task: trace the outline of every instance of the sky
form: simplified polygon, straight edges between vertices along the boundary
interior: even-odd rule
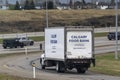
[[[16,3],[16,0],[8,0],[9,3],[14,4]],[[65,3],[70,0],[58,0],[62,2],[63,3]],[[92,0],[85,0],[86,2],[90,2]],[[105,0],[96,0],[99,1],[105,1]],[[107,0],[106,1],[110,1],[111,0]],[[7,0],[2,0],[5,1]],[[80,1],[82,0],[77,0]],[[17,0],[19,1],[21,0]],[[120,0],[119,0],[119,1],[120,1]]]

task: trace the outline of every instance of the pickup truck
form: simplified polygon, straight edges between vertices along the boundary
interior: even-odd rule
[[[19,37],[21,38],[16,38],[16,40],[23,43],[25,45],[23,46],[34,45],[34,41],[33,40],[28,38],[29,37]]]
[[[19,47],[23,48],[24,46],[25,45],[21,42],[15,40],[17,39],[14,38],[12,39],[5,39],[3,40],[3,44],[2,45],[4,49],[9,48],[15,48]]]
[[[108,39],[111,40],[115,40],[116,39],[115,35],[116,35],[116,32],[109,32],[107,36]],[[118,34],[117,37],[118,40],[120,40],[120,32],[117,33]]]

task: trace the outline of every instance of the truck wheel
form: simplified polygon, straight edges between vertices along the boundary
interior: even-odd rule
[[[111,38],[108,39],[111,40]]]
[[[45,65],[42,64],[42,59],[40,58],[41,69],[45,69]]]
[[[11,45],[10,48],[13,48]]]
[[[80,73],[85,73],[86,71],[86,69],[82,68],[77,68],[77,72]]]
[[[32,42],[30,42],[31,47],[34,43],[33,40]]]
[[[118,39],[119,40],[120,40],[119,36]]]
[[[45,69],[45,65],[41,65],[41,68],[44,69]]]
[[[22,48],[25,46],[23,45],[19,46]]]
[[[5,46],[2,48],[6,49],[8,47]]]
[[[65,71],[65,66],[63,62],[57,62],[56,65],[56,70],[57,72],[61,72],[64,73]]]

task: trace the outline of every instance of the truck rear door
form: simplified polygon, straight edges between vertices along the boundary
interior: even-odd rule
[[[93,48],[92,45],[92,31],[67,31],[67,39],[66,37],[67,42],[67,46],[66,50],[67,52],[66,53],[66,57],[69,59],[77,59],[75,58],[79,59],[77,58],[81,59],[85,59],[92,58],[92,53],[93,55],[92,48]]]

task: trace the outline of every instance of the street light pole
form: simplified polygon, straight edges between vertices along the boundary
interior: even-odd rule
[[[48,0],[46,0],[46,26],[48,29]]]
[[[116,25],[115,23],[116,27],[116,35],[115,33],[116,39],[116,46],[115,55],[115,59],[118,59],[118,36],[117,38],[118,34],[118,0],[115,0],[116,5],[115,9],[116,13]]]

